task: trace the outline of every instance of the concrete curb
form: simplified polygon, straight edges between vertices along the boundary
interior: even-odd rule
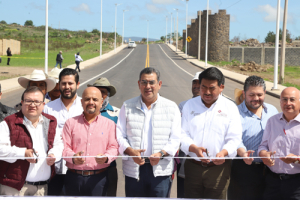
[[[188,56],[186,59],[185,53],[179,50],[178,49],[176,53],[176,47],[172,45],[168,44],[168,47],[178,55],[185,59],[192,64],[204,70],[208,68],[213,66],[214,65],[207,64],[207,67],[205,67],[205,63],[191,56]],[[234,72],[221,68],[218,67],[219,70],[223,73],[225,77],[236,82],[241,83],[239,84],[244,84],[245,80],[250,76],[248,76]],[[279,84],[278,85],[278,90],[272,90],[273,84],[272,82],[266,81],[265,80],[267,93],[268,94],[274,97],[279,98],[281,93],[286,87]]]
[[[116,52],[113,50],[105,54],[103,54],[101,60],[99,56],[82,62],[80,64],[80,68],[81,70],[87,68],[104,60],[116,54],[128,46],[124,44],[122,47],[122,45],[116,48]],[[17,78],[8,79],[0,81],[1,87],[1,92],[4,93],[16,90],[22,88],[18,83],[18,78],[20,77],[15,77]],[[68,66],[65,68],[70,68],[74,69],[76,68],[76,64],[73,64]],[[29,78],[30,76],[31,75],[27,75],[23,77],[25,77]],[[75,61],[75,58],[74,59]],[[34,68],[33,69],[34,71]]]

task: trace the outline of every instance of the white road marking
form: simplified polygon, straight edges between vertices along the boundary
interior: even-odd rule
[[[110,68],[100,74],[97,75],[86,81],[82,83],[81,82],[79,87],[82,86],[87,83],[94,79],[95,79],[100,76],[111,70],[117,66],[125,60],[134,50],[135,49],[132,49],[129,54],[125,57],[119,62],[117,64]]]

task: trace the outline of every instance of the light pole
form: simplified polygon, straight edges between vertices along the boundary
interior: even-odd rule
[[[124,35],[124,13],[128,11],[129,10],[123,10],[123,28],[122,41],[122,45],[123,47]]]
[[[166,16],[166,34],[165,41],[167,45],[167,26],[168,16]]]
[[[188,21],[187,23],[188,19],[188,1],[190,0],[186,0],[186,38],[185,45],[185,49],[186,59],[187,57],[187,44],[188,30],[187,25]]]
[[[178,49],[178,9],[173,8],[175,9],[173,10],[176,10],[177,14],[177,22],[176,35],[176,53]],[[174,25],[175,27],[175,24]]]
[[[284,17],[283,22],[282,39],[281,57],[280,71],[279,82],[281,84],[285,83],[284,82],[285,60],[286,44],[286,32],[287,20],[288,4],[288,0],[285,0]]]
[[[116,52],[116,39],[117,25],[117,6],[122,5],[120,4],[115,4],[115,39],[114,48],[114,52]]]
[[[45,29],[45,74],[48,74],[48,0],[46,0],[46,14]]]
[[[205,65],[207,68],[207,64],[208,50],[208,18],[209,14],[208,16],[209,10],[209,0],[207,0],[207,14],[206,18],[207,16],[206,23],[206,42],[205,57]]]
[[[100,31],[100,60],[102,57],[102,0],[101,1],[101,18],[100,22],[101,20]]]
[[[171,27],[170,31],[171,29],[170,34],[170,43],[171,45],[172,35],[172,12],[171,15]]]
[[[278,77],[278,57],[279,45],[278,47],[279,43],[279,33],[280,17],[280,0],[278,0],[277,11],[277,15],[276,30],[276,34],[275,47],[275,51],[274,68],[274,84],[272,90],[277,90],[278,88],[277,89]]]

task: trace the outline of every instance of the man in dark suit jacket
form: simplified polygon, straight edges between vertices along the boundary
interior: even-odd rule
[[[10,61],[10,56],[12,56],[12,54],[10,48],[11,47],[8,47],[7,52],[8,60],[7,61],[7,65],[9,65]]]
[[[62,51],[60,51],[58,55],[57,53],[56,62],[55,68],[56,66],[57,68],[58,63],[60,65],[60,69],[63,67],[61,66],[63,59],[64,59],[62,55]]]

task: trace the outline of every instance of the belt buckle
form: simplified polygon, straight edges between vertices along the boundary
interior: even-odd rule
[[[89,170],[82,170],[82,174],[80,175],[87,177],[85,176],[90,176],[90,171]],[[88,175],[84,175],[84,172],[87,171],[88,171]]]
[[[208,163],[202,164],[205,163],[201,161],[201,166],[204,167],[208,167]]]

